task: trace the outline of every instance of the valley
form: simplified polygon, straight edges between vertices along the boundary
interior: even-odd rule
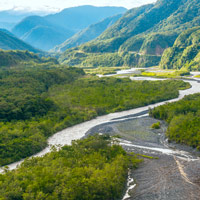
[[[159,0],[137,7],[133,6],[128,10],[128,5],[115,4],[108,2],[103,6],[77,4],[76,8],[68,6],[56,11],[56,7],[52,8],[45,5],[45,10],[38,11],[29,9],[21,10],[14,8],[10,10],[0,11],[0,200],[7,200],[120,200],[199,200],[200,192],[200,69],[200,0]]]

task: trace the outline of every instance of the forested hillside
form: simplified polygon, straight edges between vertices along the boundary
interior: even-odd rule
[[[62,43],[69,38],[79,31],[89,26],[94,23],[96,23],[104,19],[104,18],[112,16],[117,14],[124,13],[127,9],[120,7],[105,7],[83,6],[78,6],[80,7],[67,8],[58,13],[48,15],[43,17],[37,16],[31,16],[27,17],[20,22],[12,29],[12,33],[24,41],[27,42],[37,48],[47,51]]]
[[[45,17],[35,16],[31,16],[24,19],[19,23],[12,29],[12,33],[14,34],[24,41],[40,49],[44,50],[48,50],[52,48],[56,45],[61,43],[74,34],[74,32],[66,28],[61,27],[48,21],[43,18]]]
[[[200,97],[200,93],[192,95],[187,96],[182,100],[178,102],[168,104],[161,106],[158,107],[150,111],[150,114],[154,117],[158,119],[166,120],[169,125],[168,129],[166,134],[170,141],[175,141],[175,142],[189,145],[200,150]]]
[[[69,48],[75,47],[85,43],[92,40],[96,38],[103,32],[118,20],[122,15],[123,14],[119,14],[105,19],[95,24],[93,24],[79,32],[54,49],[55,51],[62,52]]]
[[[70,55],[67,50],[60,58],[60,62],[70,63],[72,65],[77,62],[70,62],[75,59],[78,60],[79,65],[83,65],[83,62],[88,64],[88,58],[95,57],[99,54],[104,53],[103,55],[116,53],[120,56],[122,56],[121,65],[136,66],[134,67],[143,66],[147,67],[150,66],[158,65],[165,49],[173,46],[174,42],[182,31],[200,25],[200,4],[199,0],[182,0],[178,1],[174,0],[159,0],[154,4],[147,5],[127,11],[127,13],[95,40],[87,43],[77,48],[72,49],[71,51],[84,53],[85,57],[80,59]],[[141,65],[144,61],[146,64]]]
[[[36,49],[30,45],[24,42],[13,35],[13,34],[6,30],[2,29],[0,29],[0,49],[7,50],[26,50],[36,53],[42,52],[37,49]]]
[[[181,69],[196,70],[200,71],[200,26],[193,28],[185,31],[178,37],[173,46],[173,47],[167,49],[164,53],[161,60],[160,67],[164,69]]]
[[[40,57],[36,54],[32,53],[28,51],[14,50],[7,50],[9,51],[0,50],[0,68],[4,67],[8,67],[15,66],[20,67],[20,65],[30,65],[45,64],[47,65],[58,64],[58,61],[54,58],[50,58]]]

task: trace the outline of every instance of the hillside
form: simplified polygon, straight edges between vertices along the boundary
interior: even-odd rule
[[[38,48],[43,50],[46,51],[53,48],[58,44],[60,44],[64,41],[69,37],[73,35],[74,34],[70,31],[65,31],[62,29],[52,27],[44,26],[36,26],[28,32],[22,37],[22,40],[30,44],[32,44]]]
[[[166,48],[173,46],[175,40],[181,32],[189,28],[200,25],[200,0],[182,0],[178,1],[174,0],[159,0],[155,3],[132,9],[126,12],[122,18],[109,28],[95,40],[80,46],[78,49],[74,49],[74,51],[80,51],[85,54],[90,54],[89,57],[95,56],[95,54],[108,53],[118,53],[119,56],[123,55],[121,62],[124,65],[139,67],[144,60],[146,67],[160,64],[159,63],[162,55]],[[70,57],[66,51],[60,58],[61,62],[68,62],[75,57]],[[87,56],[86,56],[83,63],[87,63]],[[79,64],[82,65],[83,61],[80,61]]]
[[[180,35],[175,42],[173,46],[173,47],[166,49],[163,55],[161,60],[160,67],[164,69],[183,69],[196,70],[200,71],[200,26],[187,30],[181,34]]]
[[[3,29],[0,29],[0,49],[7,50],[26,50],[36,53],[42,52],[37,49],[36,49],[30,45],[17,38],[8,31]]]
[[[85,43],[92,40],[96,38],[119,19],[122,15],[123,14],[119,14],[105,19],[95,24],[93,24],[81,31],[76,34],[67,40],[62,44],[57,46],[54,50],[60,52],[62,52],[69,48],[75,47]]]
[[[9,67],[13,66],[22,65],[28,62],[29,63],[32,65],[34,65],[34,63],[40,64],[45,63],[58,64],[57,60],[53,58],[41,58],[36,54],[32,53],[28,51],[14,50],[7,50],[9,51],[0,50],[0,68],[3,67]]]
[[[32,16],[28,17],[23,20],[13,28],[12,33],[16,35],[21,39],[26,42],[40,49],[44,50],[48,50],[54,47],[54,46],[63,42],[74,34],[71,30],[65,29],[49,22],[42,17],[38,16]]]
[[[96,23],[105,18],[111,16],[121,13],[125,12],[126,10],[125,8],[115,7],[103,7],[83,6],[79,6],[81,7],[68,8],[58,13],[49,15],[43,17],[37,16],[30,16],[25,18],[12,29],[12,33],[19,37],[21,39],[37,48],[44,50],[49,50],[62,43],[72,36],[77,32],[85,28],[94,23]]]

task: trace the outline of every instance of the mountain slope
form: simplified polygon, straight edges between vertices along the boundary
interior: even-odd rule
[[[101,36],[99,38],[95,43],[90,45],[92,46],[96,46],[98,51],[98,47],[101,48],[102,41],[104,43],[105,43],[108,48],[104,50],[106,51],[110,51],[110,49],[117,51],[123,43],[128,40],[127,44],[128,43],[129,49],[127,50],[131,51],[130,45],[132,37],[145,32],[152,28],[166,18],[168,18],[171,14],[177,10],[184,0],[177,1],[173,0],[160,0],[154,5],[149,5],[143,6],[128,12],[123,16],[121,20],[119,20],[117,25],[115,25],[108,30]],[[91,50],[86,47],[85,50]],[[100,42],[100,47],[99,45]]]
[[[0,29],[0,49],[9,50],[28,50],[35,53],[42,52],[37,49],[36,49],[30,45],[17,38],[6,30],[4,30]]]
[[[118,53],[119,57],[122,53],[123,65],[134,66],[140,66],[143,61],[145,61],[145,66],[151,66],[158,65],[164,50],[169,47],[173,46],[174,42],[181,32],[188,29],[200,25],[200,0],[159,0],[154,4],[146,5],[141,7],[132,9],[125,13],[123,17],[119,19],[116,23],[109,28],[96,39],[81,46],[73,51],[81,52],[89,55],[90,59],[92,55],[104,53],[104,55],[107,53]],[[70,59],[78,59],[67,55],[69,51],[66,51],[60,58],[60,62],[70,63]],[[76,63],[82,64],[87,62],[87,56],[81,61]]]
[[[89,27],[79,32],[67,40],[62,44],[56,47],[55,50],[55,51],[62,52],[69,48],[71,48],[77,46],[78,46],[92,40],[96,38],[102,33],[109,27],[117,21],[122,15],[121,14],[111,17],[107,18],[95,24],[90,25]]]
[[[52,27],[44,26],[37,26],[33,28],[22,37],[21,37],[23,41],[28,42],[26,43],[32,44],[38,48],[47,51],[53,48],[58,44],[60,44],[73,34],[70,32],[72,31],[65,31],[57,29]]]
[[[21,39],[29,43],[34,46],[43,50],[47,50],[51,49],[55,46],[61,44],[73,35],[78,31],[90,25],[99,21],[106,17],[114,15],[120,13],[127,11],[125,8],[111,7],[103,7],[83,6],[79,6],[81,7],[69,8],[65,9],[59,13],[48,15],[43,17],[37,16],[31,16],[26,18],[19,23],[12,29],[12,33],[19,37]]]
[[[38,16],[32,16],[28,17],[23,20],[13,28],[12,32],[19,37],[24,41],[40,49],[44,50],[48,50],[54,47],[54,46],[63,42],[74,34],[72,31],[68,30],[53,24],[49,22],[42,17]]]
[[[175,42],[173,46],[173,47],[166,49],[163,55],[161,60],[160,67],[166,69],[183,69],[185,68],[191,70],[200,70],[200,26],[187,30],[181,34],[180,35]]]

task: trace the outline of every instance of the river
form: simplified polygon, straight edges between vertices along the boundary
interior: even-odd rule
[[[60,146],[72,144],[71,143],[71,141],[74,140],[82,138],[89,129],[96,126],[104,123],[117,121],[121,120],[125,120],[127,116],[129,119],[131,115],[138,115],[138,118],[139,117],[143,116],[145,111],[148,111],[149,108],[153,108],[166,103],[167,102],[172,102],[177,101],[181,99],[186,95],[193,94],[199,92],[200,92],[200,84],[198,81],[186,80],[185,81],[190,83],[192,87],[189,89],[180,91],[179,97],[178,98],[150,105],[129,110],[120,112],[112,113],[107,115],[101,116],[91,120],[65,129],[55,134],[48,139],[48,147],[43,150],[35,155],[33,156],[35,157],[42,156],[49,152],[50,152],[52,144],[53,145],[62,145]],[[23,160],[20,161],[11,164],[7,167],[11,170],[16,168]],[[139,80],[157,80],[154,78],[150,78],[140,77]],[[134,79],[134,77],[130,79],[134,80]],[[2,169],[0,169],[0,172],[2,172]],[[137,76],[135,79],[138,80]]]

